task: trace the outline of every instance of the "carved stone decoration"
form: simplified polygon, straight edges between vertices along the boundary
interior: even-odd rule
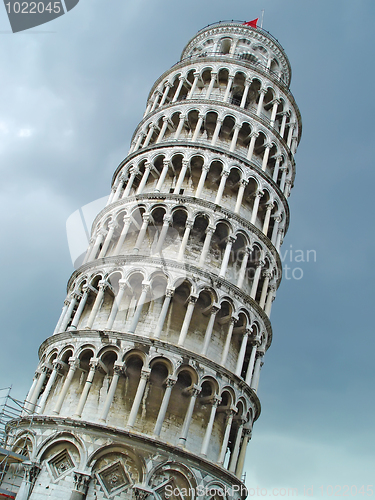
[[[124,467],[120,461],[118,461],[103,469],[96,474],[99,481],[105,492],[108,497],[111,497],[118,494],[130,485],[130,479]]]
[[[66,474],[75,467],[75,465],[71,456],[67,450],[63,450],[48,461],[48,464],[54,478],[54,479],[58,479]]]
[[[152,476],[149,482],[150,487],[156,492],[158,496],[164,500],[194,500],[194,492],[196,489],[196,480],[192,472],[183,464],[174,462],[170,462],[158,467]]]
[[[84,494],[82,495],[86,495],[91,479],[92,479],[90,475],[79,472],[75,471],[77,472],[74,472],[74,487],[75,491]]]

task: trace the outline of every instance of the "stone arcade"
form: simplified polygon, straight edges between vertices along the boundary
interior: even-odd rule
[[[67,284],[68,293],[54,334],[45,340],[39,350],[40,361],[21,418],[10,424],[8,445],[13,452],[27,456],[17,498],[21,500],[58,499],[153,499],[192,500],[197,496],[210,499],[244,500],[243,467],[253,424],[261,412],[257,391],[263,356],[271,344],[272,332],[269,317],[281,276],[280,248],[289,223],[288,199],[295,175],[294,155],[301,135],[301,117],[289,88],[291,73],[289,62],[280,44],[266,31],[236,22],[219,22],[203,29],[187,43],[179,62],[157,79],[150,92],[145,114],[134,133],[129,154],[116,169],[107,206],[95,217],[89,249]],[[16,466],[8,467],[8,480]]]

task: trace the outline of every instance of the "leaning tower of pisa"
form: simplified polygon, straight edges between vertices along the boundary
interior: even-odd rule
[[[300,113],[289,90],[291,71],[287,56],[278,41],[266,31],[234,21],[216,23],[199,31],[184,48],[180,61],[158,78],[152,87],[143,118],[135,130],[128,155],[115,170],[108,203],[93,222],[90,246],[67,284],[67,296],[55,331],[39,348],[40,359],[21,419],[9,426],[9,442],[14,452],[27,457],[17,499],[150,499],[194,500],[196,496],[237,500],[245,498],[244,463],[254,421],[260,416],[260,404],[257,394],[261,366],[272,339],[270,312],[282,274],[279,250],[289,223],[288,199],[295,175],[294,157],[301,132]]]

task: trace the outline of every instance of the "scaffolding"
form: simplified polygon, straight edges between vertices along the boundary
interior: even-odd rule
[[[17,421],[25,410],[24,403],[15,399],[11,395],[11,387],[10,387],[0,389],[0,499],[5,498],[14,499],[17,494],[13,492],[17,488],[14,483],[5,480],[6,475],[10,465],[15,465],[14,477],[19,479],[23,476],[21,468],[21,464],[28,458],[25,455],[13,452],[10,446],[7,426],[12,421]]]

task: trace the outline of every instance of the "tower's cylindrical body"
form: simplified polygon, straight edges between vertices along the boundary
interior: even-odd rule
[[[180,61],[157,80],[150,92],[145,114],[134,132],[130,152],[115,171],[109,201],[93,222],[91,242],[81,265],[68,281],[68,293],[55,332],[40,346],[40,361],[22,419],[11,432],[15,452],[26,445],[32,463],[37,466],[31,498],[151,498],[194,498],[197,487],[201,491],[227,490],[227,498],[246,497],[242,479],[246,448],[260,410],[257,391],[263,356],[271,342],[270,310],[282,275],[279,249],[288,226],[289,216],[287,200],[295,175],[294,155],[301,133],[300,113],[288,88],[291,76],[289,61],[279,43],[265,31],[233,22],[221,22],[202,29],[185,47]]]

